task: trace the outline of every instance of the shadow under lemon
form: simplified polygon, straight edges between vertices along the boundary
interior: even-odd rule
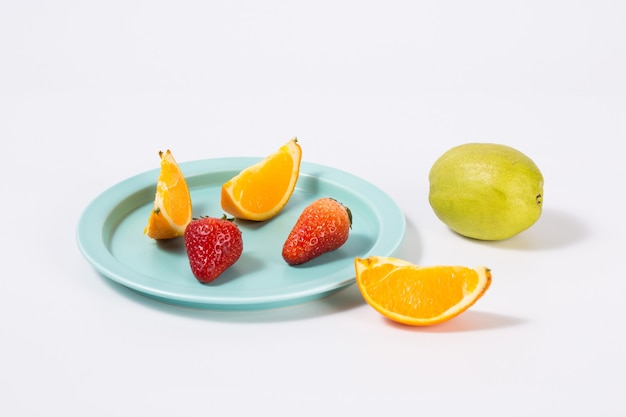
[[[517,250],[547,250],[558,249],[580,243],[590,236],[589,231],[584,222],[580,219],[567,212],[553,209],[544,209],[542,214],[536,223],[526,230],[506,240],[494,241],[483,241],[463,237],[467,240],[483,244],[487,244],[495,248]]]

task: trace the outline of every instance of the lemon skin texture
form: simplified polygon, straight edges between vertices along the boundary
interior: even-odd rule
[[[448,150],[435,161],[429,173],[429,203],[439,219],[458,234],[474,239],[485,240],[504,240],[516,235],[532,226],[542,214],[544,178],[538,167],[528,156],[509,146],[491,143],[467,143]]]

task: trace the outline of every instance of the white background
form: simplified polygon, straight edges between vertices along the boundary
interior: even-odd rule
[[[263,411],[279,416],[349,415],[626,416],[626,364],[624,242],[626,127],[626,3],[618,0],[504,2],[500,1],[149,1],[4,1],[0,7],[0,96],[2,267],[0,282],[0,415],[13,416],[255,415]],[[257,312],[216,312],[180,308],[152,301],[102,277],[82,258],[74,238],[79,215],[96,196],[122,179],[158,167],[158,151],[170,147],[179,161],[232,156],[264,156],[295,135],[304,148],[304,160],[344,169],[381,187],[399,204],[406,216],[407,234],[398,256],[420,264],[487,265],[493,270],[493,286],[473,308],[458,318],[436,327],[411,329],[388,322],[365,303],[354,285],[324,300],[286,308]],[[474,141],[503,143],[520,149],[535,161],[545,176],[544,214],[533,228],[505,242],[481,243],[454,236],[435,216],[428,203],[428,172],[434,160],[451,146]]]

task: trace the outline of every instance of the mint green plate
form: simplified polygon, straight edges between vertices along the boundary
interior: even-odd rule
[[[405,219],[403,213],[391,198],[377,187],[344,171],[303,161],[296,189],[285,208],[273,219],[263,222],[236,221],[242,231],[244,250],[240,259],[211,284],[200,284],[191,273],[182,238],[158,243],[143,234],[153,203],[159,169],[143,173],[118,183],[104,192],[88,205],[80,217],[77,230],[78,246],[86,260],[99,272],[110,279],[144,295],[167,303],[197,308],[227,310],[250,310],[280,307],[323,298],[355,282],[354,257],[392,256],[400,246],[405,233]],[[353,225],[348,241],[340,248],[299,266],[287,266],[281,255],[283,243],[304,208],[319,197],[332,197],[348,206],[353,214]],[[179,164],[190,187],[194,217],[205,215],[220,217],[224,214],[220,204],[221,185],[250,165],[258,162],[260,158],[241,157],[200,160]]]

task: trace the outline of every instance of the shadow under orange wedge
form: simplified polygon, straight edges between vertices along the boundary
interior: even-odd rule
[[[221,205],[223,210],[235,217],[246,220],[261,221],[267,220],[277,215],[286,205],[294,191],[299,175],[302,150],[295,137],[279,148],[277,152],[271,154],[259,162],[242,170],[239,174],[224,183],[221,189]]]
[[[165,152],[158,152],[161,159],[161,169],[157,182],[155,198],[153,208],[149,216],[148,225],[144,228],[144,233],[150,237],[158,240],[175,238],[184,235],[185,228],[192,221],[192,206],[190,194],[186,180],[180,168],[169,150]]]
[[[426,326],[444,322],[457,316],[473,305],[489,288],[491,281],[491,271],[484,267],[471,268],[459,266],[438,266],[422,267],[397,258],[373,256],[365,259],[355,258],[356,280],[360,291],[367,303],[384,316],[396,322],[414,326]]]

